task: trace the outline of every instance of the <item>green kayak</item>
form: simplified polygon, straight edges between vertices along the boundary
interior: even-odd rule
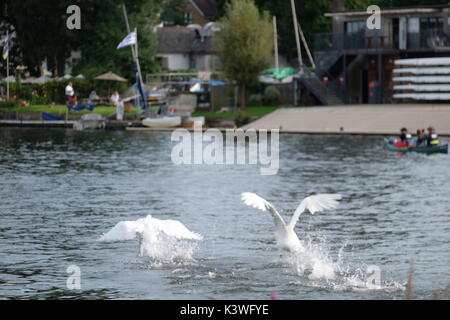
[[[386,150],[400,152],[409,152],[430,153],[448,153],[448,145],[429,146],[423,147],[418,147],[402,148],[398,148],[391,144],[387,143],[385,143],[384,147]]]

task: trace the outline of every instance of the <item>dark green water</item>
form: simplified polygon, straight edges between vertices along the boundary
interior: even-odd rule
[[[271,292],[277,292],[280,299],[402,299],[410,261],[414,260],[414,289],[416,298],[430,298],[435,290],[444,289],[450,282],[450,161],[449,155],[432,155],[409,154],[404,156],[382,150],[382,137],[280,135],[280,170],[276,176],[261,176],[258,165],[209,166],[205,165],[178,166],[172,165],[170,133],[128,132],[77,132],[69,130],[16,129],[0,128],[0,298],[200,299],[268,299]],[[193,260],[165,262],[138,256],[138,241],[99,242],[98,238],[120,221],[142,218],[151,213],[155,218],[180,220],[191,230],[203,235],[205,239],[193,247]],[[314,215],[303,214],[295,230],[309,251],[307,256],[290,258],[266,241],[273,229],[270,214],[244,206],[240,201],[240,192],[256,192],[274,204],[287,220],[303,197],[315,193],[341,193],[344,197],[339,208]],[[81,290],[67,290],[68,265],[78,265],[81,271]],[[377,266],[381,273],[381,288],[367,289],[367,266]],[[334,276],[314,277],[315,272],[334,269]]]

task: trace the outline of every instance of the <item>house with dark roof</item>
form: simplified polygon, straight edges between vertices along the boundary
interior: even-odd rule
[[[214,71],[218,69],[218,59],[213,44],[213,34],[218,28],[217,24],[213,23],[209,23],[202,28],[194,27],[167,27],[157,28],[157,48],[156,57],[160,62],[162,69],[167,71],[178,70],[190,70],[194,69],[200,71]]]
[[[394,64],[397,59],[431,57],[445,57],[450,55],[450,5],[427,5],[392,8],[380,8],[380,28],[368,29],[367,22],[372,13],[365,9],[359,10],[345,10],[343,0],[333,0],[333,11],[324,15],[332,20],[332,32],[327,34],[320,34],[315,36],[314,50],[315,60],[317,66],[316,73],[320,78],[327,79],[327,86],[337,93],[341,94],[341,98],[348,103],[391,103],[393,98],[393,76]]]
[[[184,10],[187,24],[197,24],[202,26],[208,23],[208,22],[215,21],[217,17],[218,11],[217,4],[215,0],[188,0],[187,6]]]

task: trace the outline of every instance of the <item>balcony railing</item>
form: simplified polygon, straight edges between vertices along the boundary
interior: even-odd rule
[[[370,32],[372,33],[340,34],[319,34],[314,37],[314,49],[317,51],[336,51],[358,49],[399,49],[401,48],[399,37],[397,34],[392,40],[392,36],[382,32]],[[441,30],[428,30],[418,33],[408,33],[406,39],[406,47],[400,49],[411,50],[420,49],[432,49],[438,47],[450,46],[450,37]]]

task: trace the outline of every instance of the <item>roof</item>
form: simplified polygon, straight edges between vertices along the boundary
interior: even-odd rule
[[[218,9],[217,4],[215,0],[191,0],[189,1],[203,16],[207,17],[212,18],[216,17],[218,13]]]
[[[157,29],[157,54],[182,53],[187,54],[191,53],[204,54],[211,54],[215,53],[212,37],[200,37],[199,31],[197,29],[186,27],[165,27]]]
[[[128,81],[124,78],[110,71],[108,72],[95,77],[94,79],[97,80],[104,80],[113,81],[126,82]]]
[[[406,14],[429,13],[433,13],[440,12],[444,9],[450,8],[450,5],[426,5],[422,6],[396,7],[383,9],[382,7],[381,12],[384,14]],[[345,10],[328,13],[325,13],[325,16],[329,17],[344,16],[367,16],[373,13],[369,13],[365,10]]]

